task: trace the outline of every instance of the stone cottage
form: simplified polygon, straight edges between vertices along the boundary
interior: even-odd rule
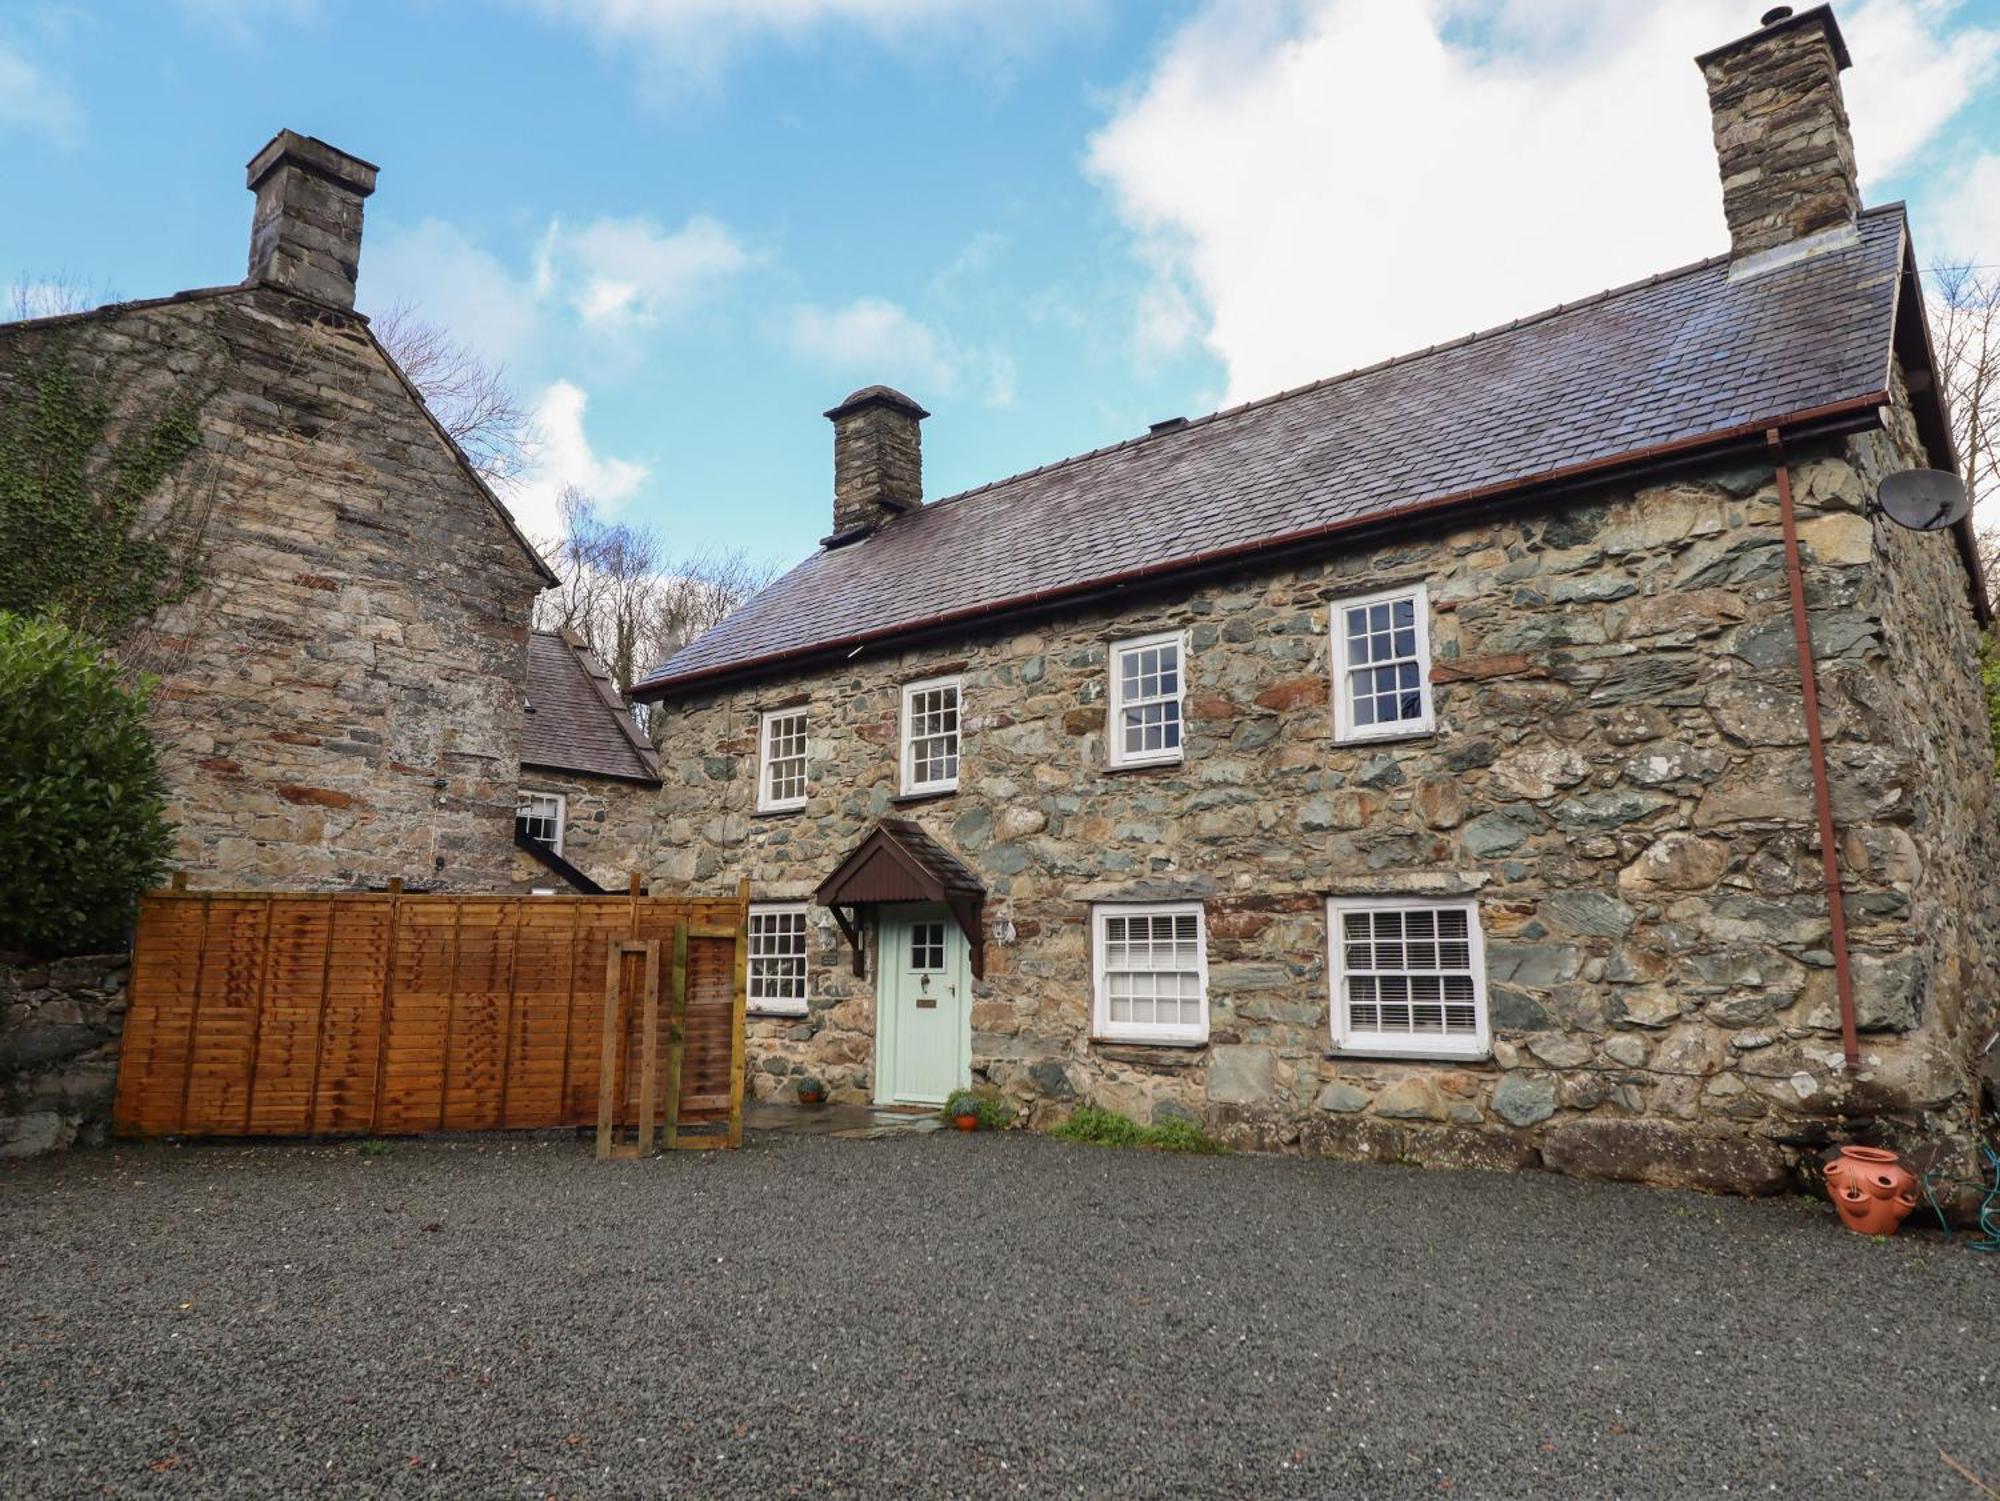
[[[535,632],[528,641],[528,691],[522,720],[515,879],[517,890],[548,892],[624,890],[632,870],[633,851],[647,847],[659,784],[658,760],[605,663],[569,632]]]
[[[1828,8],[1788,13],[1701,57],[1721,160],[1728,253],[1459,340],[925,504],[917,403],[879,386],[835,406],[834,525],[812,556],[637,687],[666,722],[653,879],[679,884],[753,880],[752,1060],[761,1095],[817,1074],[842,1098],[926,1104],[983,1081],[1045,1116],[1086,1100],[1144,1119],[1195,1118],[1232,1141],[1407,1161],[1513,1165],[1763,1192],[1787,1182],[1802,1153],[1836,1136],[1967,1140],[1975,1053],[1993,1031],[1997,957],[1992,755],[1974,671],[1985,606],[1969,530],[1900,531],[1873,502],[1885,474],[1955,466],[1902,206],[1862,207],[1838,76],[1850,57]]]
[[[169,397],[197,400],[201,447],[157,505],[189,503],[173,524],[197,536],[199,588],[150,623],[140,660],[161,678],[158,722],[180,830],[177,860],[202,885],[338,888],[401,878],[414,884],[496,890],[511,880],[528,619],[534,598],[554,577],[353,308],[364,208],[378,169],[319,140],[281,131],[248,163],[247,184],[256,197],[247,279],[240,283],[0,327],[0,399],[15,396],[46,360],[61,359],[115,401],[126,420]]]

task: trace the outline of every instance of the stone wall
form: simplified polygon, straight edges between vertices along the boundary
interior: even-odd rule
[[[1870,822],[1843,830],[1843,860],[1849,871],[1901,876],[1908,899],[1913,1004],[1936,1021],[1931,1033],[1950,1050],[1950,1064],[1969,1082],[1977,1079],[2000,1020],[2000,904],[1992,896],[2000,875],[2000,790],[1991,774],[1994,753],[1978,667],[1979,627],[1968,605],[1966,573],[1956,563],[1956,537],[1911,532],[1877,517],[1873,529],[1874,560],[1862,606],[1881,627],[1884,668],[1862,702],[1869,733],[1889,742],[1907,774],[1901,796],[1873,811]],[[1904,407],[1888,429],[1856,439],[1851,451],[1862,486],[1872,495],[1888,473],[1931,463]],[[1979,1176],[1977,1163],[1965,1162],[1968,1176]]]
[[[1085,612],[669,703],[653,880],[717,890],[746,873],[758,899],[802,899],[876,818],[893,809],[918,819],[988,884],[987,978],[975,987],[973,1070],[1044,1117],[1087,1099],[1144,1119],[1191,1114],[1234,1142],[1425,1162],[1548,1165],[1572,1172],[1758,1191],[1782,1186],[1804,1148],[1854,1130],[1964,1135],[1966,1097],[1942,948],[1991,932],[1994,890],[1959,853],[1928,857],[1912,809],[1939,796],[1971,810],[1982,728],[1960,686],[1967,632],[1939,621],[1921,649],[1954,656],[1946,692],[1905,671],[1911,647],[1875,613],[1913,592],[1964,615],[1963,574],[1943,539],[1886,538],[1864,513],[1866,440],[1793,454],[1829,727],[1864,1039],[1862,1071],[1844,1076],[1773,469],[1754,461],[1549,510],[1518,512],[1112,611]],[[1491,1059],[1445,1064],[1331,1055],[1326,896],[1406,893],[1475,895],[1485,933],[1494,1039]],[[1196,1050],[1093,1041],[1088,919],[1093,900],[1199,898],[1207,911],[1211,1040]],[[1430,737],[1370,747],[1333,744],[1329,715],[1328,602],[1419,579],[1429,583],[1438,724]],[[815,913],[810,1016],[753,1023],[753,1085],[764,1096],[811,1071],[848,1099],[871,1091],[873,987],[852,977],[825,913]],[[1173,626],[1190,631],[1187,760],[1177,766],[1111,773],[1103,748],[1108,643]],[[965,736],[960,791],[937,801],[896,806],[898,685],[953,670],[964,674]],[[811,804],[798,814],[752,812],[758,712],[806,697],[812,717]],[[1948,731],[1949,765],[1882,718],[1881,704],[1915,700]]]
[[[639,782],[529,768],[522,772],[521,791],[556,793],[567,798],[563,858],[608,891],[625,891],[632,871],[642,868],[642,853],[653,848],[652,825],[657,812],[658,788]],[[567,889],[556,874],[526,854],[516,851],[513,889],[519,892],[553,885],[560,893]]]
[[[0,1158],[27,1156],[76,1144],[101,1142],[108,1132],[115,1095],[118,1057],[127,1000],[129,956],[118,954],[74,957],[43,962],[0,962]]]
[[[175,858],[203,886],[342,888],[390,879],[478,890],[503,887],[513,867],[512,831],[528,613],[542,581],[528,558],[354,320],[266,288],[130,308],[74,322],[0,330],[0,388],[19,363],[61,347],[127,411],[173,387],[214,389],[201,417],[203,446],[158,500],[206,517],[199,592],[161,614],[134,652],[161,680],[157,720],[181,832]]]

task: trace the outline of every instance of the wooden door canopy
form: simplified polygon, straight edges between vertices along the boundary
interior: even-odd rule
[[[973,872],[912,819],[883,818],[815,891],[815,901],[831,909],[852,950],[854,975],[865,975],[865,962],[860,925],[862,910],[892,903],[940,903],[948,908],[968,941],[973,977],[984,978],[982,910],[986,889]]]

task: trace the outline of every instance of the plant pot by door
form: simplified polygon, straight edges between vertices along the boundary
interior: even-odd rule
[[[1916,1178],[1892,1151],[1861,1146],[1846,1146],[1824,1170],[1828,1194],[1847,1229],[1863,1235],[1891,1235],[1917,1204]]]

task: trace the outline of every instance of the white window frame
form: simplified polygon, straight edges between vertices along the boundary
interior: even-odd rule
[[[1417,584],[1331,601],[1329,618],[1333,708],[1336,743],[1349,743],[1417,737],[1435,732],[1435,717],[1427,585]],[[1348,610],[1407,600],[1413,600],[1421,715],[1418,719],[1362,726],[1354,724],[1348,675],[1354,669],[1347,660],[1348,644],[1345,615]]]
[[[560,858],[563,852],[567,821],[567,800],[565,794],[523,788],[517,798],[516,820],[529,816],[525,810],[531,802],[538,799],[551,801],[555,804],[554,820],[557,833],[553,842],[544,845]]]
[[[955,766],[963,768],[965,706],[962,680],[957,674],[906,683],[902,689],[899,733],[900,791],[902,796],[910,796],[957,791],[958,776],[927,782],[915,781],[915,742],[912,732],[913,701],[918,694],[945,688],[951,688],[955,694],[956,724],[953,734]]]
[[[794,1016],[807,1015],[810,990],[812,928],[808,904],[803,902],[764,902],[751,904],[749,930],[752,953],[746,956],[746,1010],[757,1014]],[[801,919],[803,949],[802,954],[801,995],[796,998],[759,996],[754,936],[758,918],[795,915]]]
[[[794,718],[801,720],[801,750],[796,758],[800,763],[800,784],[803,789],[809,789],[810,761],[810,732],[808,707],[803,705],[767,710],[760,716],[758,736],[757,785],[757,811],[762,812],[793,811],[807,806],[809,791],[803,790],[795,797],[779,799],[771,791],[773,728],[782,721]]]
[[[1201,901],[1154,903],[1101,903],[1092,905],[1093,1037],[1106,1041],[1191,1046],[1205,1045],[1208,1039],[1210,1010],[1206,916]],[[1112,1022],[1110,1018],[1106,938],[1108,919],[1116,917],[1178,916],[1191,913],[1196,919],[1200,1020],[1194,1024]]]
[[[1491,1051],[1488,988],[1483,932],[1478,905],[1475,900],[1442,900],[1408,896],[1388,898],[1330,898],[1327,903],[1331,1039],[1334,1052],[1358,1056],[1422,1059],[1462,1059],[1487,1057]],[[1353,911],[1413,911],[1460,911],[1467,915],[1470,975],[1472,980],[1476,1031],[1471,1035],[1413,1037],[1407,1034],[1355,1030],[1350,1026],[1346,994],[1347,971],[1342,916]]]
[[[1184,762],[1187,732],[1186,709],[1189,639],[1186,631],[1167,631],[1113,642],[1110,651],[1107,732],[1108,764],[1114,767],[1137,767]],[[1168,645],[1177,648],[1176,693],[1127,702],[1123,695],[1122,659],[1126,654]],[[1126,709],[1171,701],[1176,704],[1178,713],[1178,743],[1170,750],[1129,752],[1124,749],[1123,718]]]

